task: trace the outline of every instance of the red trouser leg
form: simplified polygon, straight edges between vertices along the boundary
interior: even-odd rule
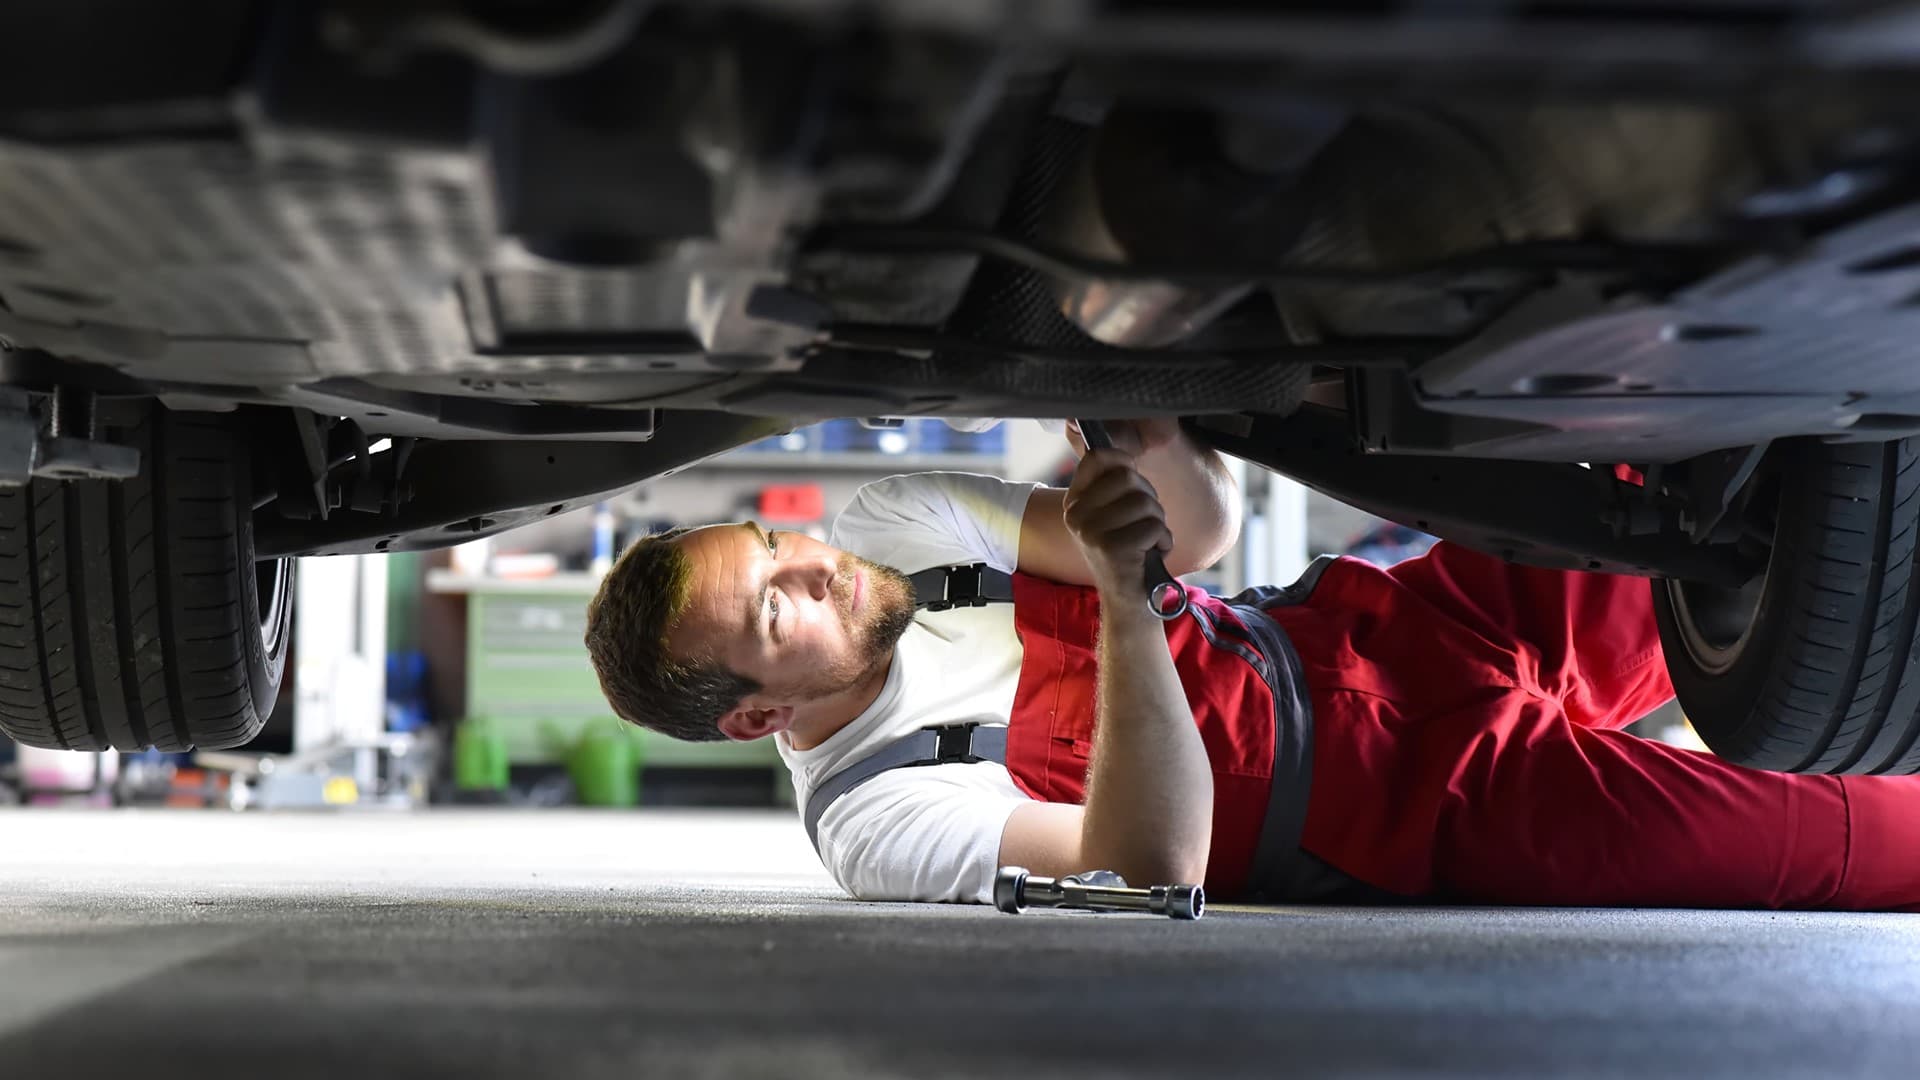
[[[1613,730],[1670,698],[1645,581],[1524,569],[1445,545],[1384,575],[1360,566],[1329,576],[1304,613],[1283,618],[1308,664],[1315,714],[1314,778],[1303,846],[1336,867],[1373,885],[1405,894],[1497,903],[1878,909],[1920,907],[1920,778],[1806,777],[1754,771]],[[1386,670],[1375,686],[1348,673]]]
[[[1433,871],[1441,894],[1504,903],[1793,908],[1887,909],[1920,906],[1920,778],[1796,776],[1745,769],[1712,757],[1614,731],[1581,728],[1556,715],[1549,702],[1520,702],[1506,720],[1460,748],[1435,820]]]
[[[1572,723],[1592,727],[1622,727],[1632,723],[1674,697],[1666,672],[1647,579],[1551,570],[1516,565],[1443,541],[1426,555],[1394,566],[1385,574],[1429,605],[1434,616],[1512,651],[1522,679],[1560,701]]]
[[[1480,700],[1438,715],[1404,716],[1390,702],[1348,694],[1316,696],[1314,777],[1302,847],[1359,880],[1403,895],[1485,903],[1779,908],[1920,909],[1920,778],[1795,776],[1744,769],[1712,757],[1619,732],[1574,725],[1549,700],[1521,691],[1492,689]]]

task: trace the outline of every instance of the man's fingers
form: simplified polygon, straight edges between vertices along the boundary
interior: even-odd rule
[[[1102,537],[1108,551],[1133,553],[1143,557],[1149,550],[1171,551],[1173,544],[1171,534],[1164,521],[1157,518],[1141,518],[1107,530]]]
[[[1068,515],[1097,513],[1102,508],[1131,498],[1143,498],[1158,503],[1158,496],[1144,479],[1121,477],[1104,478],[1083,491],[1069,491],[1063,501],[1063,510]]]
[[[1080,504],[1067,513],[1067,527],[1085,542],[1109,550],[1134,550],[1144,552],[1148,547],[1159,546],[1171,548],[1171,540],[1163,509],[1156,498],[1144,491],[1129,491],[1107,502]],[[1143,524],[1152,535],[1143,536],[1135,530]]]
[[[1151,484],[1136,468],[1131,457],[1117,450],[1097,450],[1088,452],[1077,468],[1066,495],[1069,502],[1086,500],[1105,501],[1128,489],[1142,490],[1157,495]]]
[[[1085,526],[1104,528],[1116,527],[1131,521],[1145,518],[1164,519],[1164,508],[1150,492],[1141,490],[1128,490],[1115,493],[1113,497],[1105,500],[1084,500],[1068,513],[1070,521],[1076,520]]]
[[[1070,526],[1081,532],[1098,532],[1101,528],[1146,516],[1163,517],[1164,511],[1152,486],[1123,456],[1104,456],[1096,460],[1091,454],[1088,462],[1076,476],[1063,501],[1063,509]],[[1105,455],[1113,452],[1094,452]]]

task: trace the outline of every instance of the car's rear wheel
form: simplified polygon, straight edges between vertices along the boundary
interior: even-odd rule
[[[237,427],[228,415],[181,413],[144,404],[117,418],[103,413],[104,436],[142,451],[142,474],[126,481],[33,481],[29,486],[0,489],[0,731],[27,745],[80,750],[238,746],[259,732],[278,692],[290,637],[293,585],[290,560],[254,561],[251,475]]]
[[[1798,443],[1778,450],[1767,493],[1774,535],[1766,572],[1739,590],[1672,581],[1654,581],[1654,601],[1667,662],[1681,705],[1704,741],[1721,757],[1750,766],[1791,772],[1904,774],[1920,771],[1920,659],[1915,629],[1920,622],[1920,466],[1920,439],[1879,444]]]

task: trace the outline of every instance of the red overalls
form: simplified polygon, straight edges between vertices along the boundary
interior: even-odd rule
[[[1519,567],[1443,542],[1426,555],[1385,571],[1351,558],[1334,561],[1313,584],[1245,596],[1286,632],[1279,644],[1248,631],[1261,615],[1190,589],[1197,613],[1169,624],[1169,644],[1215,771],[1215,815],[1207,886],[1219,896],[1297,900],[1356,894],[1329,889],[1327,876],[1402,897],[1507,903],[1884,909],[1920,906],[1920,778],[1791,776],[1747,769],[1617,731],[1671,698],[1645,580]],[[1051,801],[1082,801],[1094,720],[1096,600],[1092,590],[1015,577],[1015,617],[1025,653],[1008,736],[1008,768],[1029,795]],[[1271,679],[1297,663],[1306,702],[1276,701]]]

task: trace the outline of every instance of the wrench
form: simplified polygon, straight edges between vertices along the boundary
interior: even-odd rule
[[[1189,601],[1185,589],[1167,570],[1162,555],[1157,551],[1149,551],[1146,556],[1145,577],[1149,608],[1158,619],[1168,621],[1178,618],[1189,609]],[[1110,449],[1115,445],[1101,420],[1081,419],[1076,422],[1089,449]]]
[[[999,869],[992,892],[997,910],[1016,915],[1028,907],[1049,907],[1099,911],[1138,911],[1164,915],[1177,920],[1198,920],[1204,913],[1204,888],[1197,884],[1162,885],[1145,889],[1129,888],[1118,874],[1108,871],[1093,871],[1057,879],[1032,876],[1024,867],[1009,866]]]

